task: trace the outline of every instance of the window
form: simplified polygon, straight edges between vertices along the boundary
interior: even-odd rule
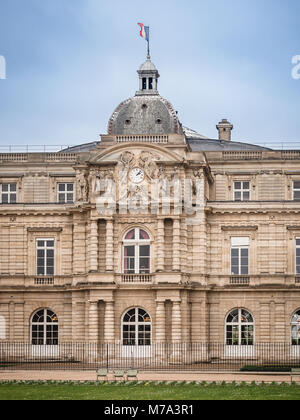
[[[300,310],[298,310],[293,316],[291,320],[291,333],[292,345],[295,346],[300,346]]]
[[[145,90],[147,89],[147,80],[148,79],[144,78],[142,80],[142,89]]]
[[[247,310],[243,309],[235,309],[227,316],[226,323],[226,346],[254,346],[254,320],[251,314]]]
[[[54,249],[55,243],[54,239],[37,239],[37,275],[44,276],[54,276]]]
[[[249,201],[250,199],[250,182],[234,182],[234,201]]]
[[[293,182],[293,200],[296,201],[300,201],[300,181],[297,181]]]
[[[123,318],[122,327],[122,340],[124,346],[151,346],[151,328],[152,324],[150,315],[144,310],[140,308],[133,308],[126,313]]]
[[[138,228],[136,228],[129,231],[125,236],[123,243],[123,270],[124,274],[150,274],[150,238],[147,232]]]
[[[149,78],[149,90],[153,90],[153,78]]]
[[[231,275],[249,275],[249,237],[241,237],[239,238],[231,238]]]
[[[35,346],[58,346],[58,318],[55,313],[48,309],[41,309],[34,314],[31,321],[31,344]]]
[[[58,202],[61,204],[72,204],[74,201],[74,184],[72,183],[59,183],[58,186]]]
[[[4,204],[15,204],[17,201],[17,184],[15,183],[5,183],[1,184],[1,203]]]
[[[300,274],[300,238],[296,238],[296,274]]]

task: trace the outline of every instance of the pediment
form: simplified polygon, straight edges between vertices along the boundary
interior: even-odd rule
[[[175,163],[179,163],[184,161],[184,158],[173,152],[165,149],[163,147],[151,144],[151,145],[146,144],[142,143],[134,143],[136,144],[119,145],[111,147],[103,151],[94,153],[89,160],[89,163],[94,164],[103,164],[120,162],[123,156],[126,152],[135,156],[140,156],[143,154],[149,154],[154,162]]]

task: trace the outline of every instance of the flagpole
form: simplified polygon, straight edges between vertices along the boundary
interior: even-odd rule
[[[148,49],[147,54],[148,52],[147,59],[151,60],[149,59],[151,58],[150,56],[150,27],[148,27]]]

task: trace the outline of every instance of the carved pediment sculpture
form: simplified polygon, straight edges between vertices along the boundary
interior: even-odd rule
[[[149,179],[154,180],[152,179],[157,179],[159,175],[159,168],[156,162],[160,160],[160,157],[152,153],[147,151],[142,151],[144,152],[141,152],[138,158],[139,163],[139,167],[141,167],[145,172]]]
[[[160,160],[160,157],[151,152],[147,151],[142,151],[139,153],[133,153],[128,151],[124,151],[120,156],[120,162],[118,166],[119,173],[120,179],[126,181],[126,177],[128,176],[129,171],[135,167],[137,167],[143,170],[146,176],[149,180],[157,179],[159,175],[159,168],[156,162]]]

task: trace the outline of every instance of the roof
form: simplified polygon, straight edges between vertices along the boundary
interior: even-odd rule
[[[97,147],[97,145],[101,143],[100,141],[96,142],[95,140],[94,142],[86,143],[64,149],[59,151],[59,152],[64,153],[80,153],[89,152]]]
[[[211,139],[205,138],[207,139],[202,139],[195,137],[187,137],[188,142],[193,152],[195,152],[224,151],[270,151],[271,149],[247,143],[222,140]]]
[[[221,140],[214,139],[210,139],[198,134],[195,136],[191,137],[191,131],[187,131],[184,129],[189,144],[193,152],[228,151],[270,151],[271,149],[247,143]],[[78,153],[89,152],[97,147],[101,142],[94,142],[83,144],[65,149],[60,152],[67,153]]]
[[[147,59],[147,61],[143,63],[140,67],[139,71],[157,71],[157,70],[156,66],[152,63],[150,59]]]
[[[182,134],[182,128],[176,112],[170,102],[163,98],[158,94],[153,95],[139,95],[122,102],[116,109],[109,120],[108,129],[108,135],[149,135],[178,134]]]

